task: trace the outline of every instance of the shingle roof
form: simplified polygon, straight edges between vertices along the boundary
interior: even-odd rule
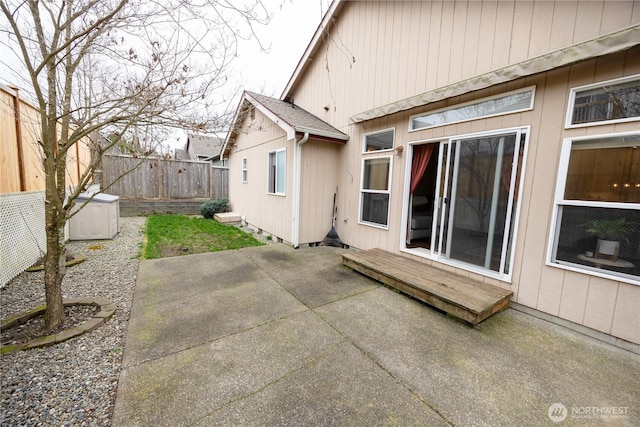
[[[247,91],[246,94],[266,108],[298,132],[307,132],[311,135],[326,137],[346,141],[348,136],[311,113],[292,103],[282,101],[278,99]]]
[[[186,149],[175,149],[174,156],[175,160],[189,160],[189,157],[187,152]]]
[[[187,141],[187,151],[191,152],[195,156],[200,156],[209,157],[219,155],[223,144],[224,140],[216,136],[209,136],[193,134],[189,134]],[[189,145],[192,148],[189,150]]]

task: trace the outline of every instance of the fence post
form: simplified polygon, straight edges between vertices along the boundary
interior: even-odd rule
[[[19,88],[15,86],[10,86],[10,88],[14,90],[13,98],[14,102],[14,114],[16,130],[16,137],[18,160],[18,164],[20,187],[20,192],[26,191],[26,181],[24,163],[24,159],[22,141],[21,123],[20,112],[20,107]]]
[[[156,197],[160,199],[163,198],[163,181],[165,172],[164,169],[162,162],[158,161],[157,163],[156,161],[157,175],[157,186],[158,188]]]

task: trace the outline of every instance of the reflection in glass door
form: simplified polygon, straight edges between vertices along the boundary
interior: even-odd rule
[[[453,140],[441,143],[439,164],[438,203],[438,229],[434,236],[435,248],[440,257],[458,261],[502,274],[509,274],[509,265],[518,185],[522,164],[522,155],[524,151],[524,135],[519,130],[507,133]]]

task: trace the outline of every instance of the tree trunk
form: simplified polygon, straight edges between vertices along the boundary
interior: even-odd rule
[[[60,215],[56,210],[54,204],[50,203],[45,203],[45,210],[47,250],[44,263],[45,269],[45,294],[46,298],[45,329],[49,331],[59,328],[64,322],[65,318],[65,314],[62,295],[62,283],[66,270],[66,261],[64,241],[64,221],[60,222]]]

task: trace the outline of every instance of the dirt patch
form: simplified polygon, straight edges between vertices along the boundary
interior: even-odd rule
[[[45,320],[44,315],[35,316],[24,323],[11,327],[2,329],[1,334],[1,342],[3,346],[8,345],[23,344],[34,339],[54,334],[80,325],[96,313],[99,307],[92,305],[75,305],[71,306],[65,306],[65,312],[66,316],[65,321],[61,327],[53,331],[44,331]]]
[[[188,247],[178,246],[165,245],[160,249],[161,258],[178,256],[197,253],[204,252],[203,250],[198,251]]]

